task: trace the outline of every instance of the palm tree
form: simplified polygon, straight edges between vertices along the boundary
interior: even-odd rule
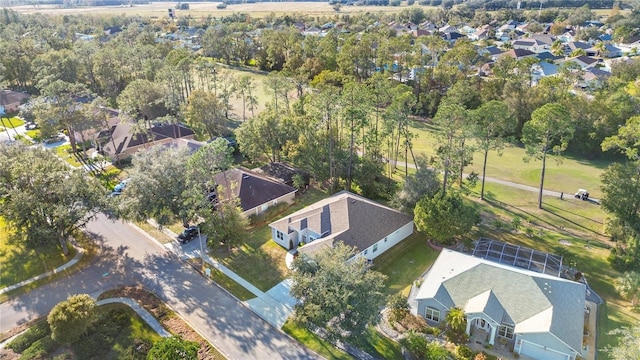
[[[551,46],[551,53],[556,56],[564,55],[565,51],[565,47],[563,43],[559,40],[555,40]]]
[[[605,42],[601,41],[594,46],[594,49],[598,51],[598,56],[602,57],[606,54],[607,50]]]
[[[633,307],[636,305],[638,300],[640,297],[640,272],[632,271],[626,273],[621,277],[617,278],[615,281],[615,288],[623,298],[631,301]]]
[[[446,317],[447,324],[452,330],[457,331],[461,331],[459,330],[466,331],[466,316],[463,310],[457,307],[455,307],[450,309]]]
[[[570,57],[586,56],[586,51],[584,49],[580,48],[573,50],[570,55]]]

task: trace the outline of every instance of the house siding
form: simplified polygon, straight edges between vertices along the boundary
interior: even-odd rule
[[[265,211],[270,207],[274,206],[280,203],[285,202],[289,204],[293,204],[297,190],[290,193],[284,195],[278,198],[271,200],[267,203],[259,205],[251,209],[247,210],[242,213],[246,218],[252,215],[259,215]],[[263,205],[267,205],[266,209]]]
[[[381,239],[377,242],[361,252],[359,254],[369,260],[373,260],[374,259],[412,234],[414,230],[414,223],[415,222],[411,221],[392,233]]]
[[[516,334],[514,352],[519,353],[521,352],[524,344],[526,343],[543,348],[544,349],[550,351],[554,354],[560,355],[564,355],[567,360],[576,360],[576,354],[567,346],[563,344],[557,339],[550,339],[549,344],[545,341],[540,341],[540,339],[533,339],[525,334]],[[530,357],[536,359],[536,357],[529,354],[522,354]],[[543,358],[538,359],[539,360],[548,360]]]

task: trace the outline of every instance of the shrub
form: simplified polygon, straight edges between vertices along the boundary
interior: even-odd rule
[[[11,349],[15,352],[20,354],[31,346],[32,344],[46,336],[50,336],[51,332],[48,324],[46,321],[42,321],[31,327],[26,331],[8,344],[7,347]]]
[[[409,305],[406,298],[401,294],[397,293],[397,294],[392,295],[389,299],[387,304],[390,309],[389,321],[394,322],[398,322],[405,318],[409,313]]]
[[[472,359],[473,355],[473,352],[469,346],[465,345],[460,345],[456,347],[456,355],[461,359],[468,360]]]
[[[31,344],[31,346],[22,353],[20,359],[24,360],[37,359],[42,359],[55,350],[59,347],[59,344],[52,340],[50,336],[45,336]]]
[[[408,312],[405,317],[397,322],[401,325],[407,329],[413,331],[425,333],[429,333],[428,332],[430,328],[427,323],[422,317],[414,315]]]

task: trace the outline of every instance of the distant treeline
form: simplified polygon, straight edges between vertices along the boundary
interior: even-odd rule
[[[551,8],[572,8],[581,7],[587,5],[592,9],[612,8],[614,4],[614,0],[546,0],[542,1],[494,0],[418,0],[419,5],[441,6],[449,8],[459,4],[464,4],[473,9],[495,10],[506,9],[516,9],[520,2],[520,9],[539,9],[541,4],[544,9]],[[150,0],[0,0],[0,6],[31,5],[60,5],[65,7],[86,6],[108,6],[121,5],[144,4],[150,3]],[[329,4],[356,5],[375,5],[379,6],[400,5],[400,1],[380,0],[329,0]],[[266,2],[285,2],[280,0],[269,1],[261,0],[223,0],[223,3],[232,4]],[[192,0],[183,2],[204,2],[208,0]],[[300,0],[303,1],[316,1],[321,2],[326,0]],[[408,3],[413,4],[415,0],[409,0]]]
[[[520,9],[539,9],[541,5],[544,9],[551,8],[573,8],[580,7],[587,5],[592,9],[612,8],[614,4],[614,0],[546,0],[542,1],[494,0],[421,0],[417,1],[420,5],[433,6],[442,6],[449,9],[455,5],[464,4],[473,9],[495,10],[508,9],[516,9],[518,6],[518,2],[520,2]],[[357,5],[378,5],[382,6],[395,5],[399,5],[400,1],[380,0],[330,0],[329,4]],[[411,5],[413,0],[407,1]]]

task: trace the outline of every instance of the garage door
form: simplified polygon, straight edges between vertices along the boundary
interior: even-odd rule
[[[559,353],[551,350],[546,349],[537,345],[527,342],[523,341],[520,351],[520,355],[525,355],[531,358],[539,360],[566,360],[569,358],[568,355]]]

